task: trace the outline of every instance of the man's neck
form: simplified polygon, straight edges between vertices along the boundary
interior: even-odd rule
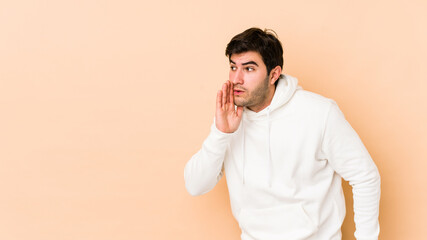
[[[274,84],[272,88],[269,92],[264,103],[259,105],[254,108],[247,107],[250,109],[250,110],[257,113],[268,107],[271,103],[273,99],[275,92],[276,88]]]

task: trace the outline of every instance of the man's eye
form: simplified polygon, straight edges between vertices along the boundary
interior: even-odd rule
[[[230,69],[234,71],[235,69],[236,71],[236,67],[235,66],[231,66]]]
[[[252,67],[247,67],[247,69],[246,67],[247,71],[252,72],[250,71],[254,71],[254,68]]]

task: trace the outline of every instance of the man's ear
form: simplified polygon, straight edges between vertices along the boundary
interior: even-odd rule
[[[275,84],[275,83],[279,78],[281,74],[282,70],[283,69],[279,66],[277,66],[270,71],[270,75],[269,80],[270,84]]]

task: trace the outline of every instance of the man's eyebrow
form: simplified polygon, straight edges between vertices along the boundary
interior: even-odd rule
[[[258,66],[258,64],[254,61],[250,61],[248,62],[242,63],[242,65],[248,65],[252,64],[256,66]],[[229,61],[231,62],[229,63],[236,64],[235,62],[230,59]]]
[[[258,64],[257,63],[253,61],[248,61],[250,62],[242,63],[242,65],[249,65],[254,64],[252,65],[258,66]]]

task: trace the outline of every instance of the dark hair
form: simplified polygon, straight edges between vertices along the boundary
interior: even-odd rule
[[[258,52],[261,56],[263,61],[267,68],[267,74],[270,74],[271,70],[277,66],[283,67],[283,49],[281,44],[277,37],[277,34],[273,30],[265,29],[264,31],[258,28],[250,28],[239,34],[233,37],[227,46],[225,51],[225,55],[230,59],[232,54],[237,54],[249,51],[253,51]]]

